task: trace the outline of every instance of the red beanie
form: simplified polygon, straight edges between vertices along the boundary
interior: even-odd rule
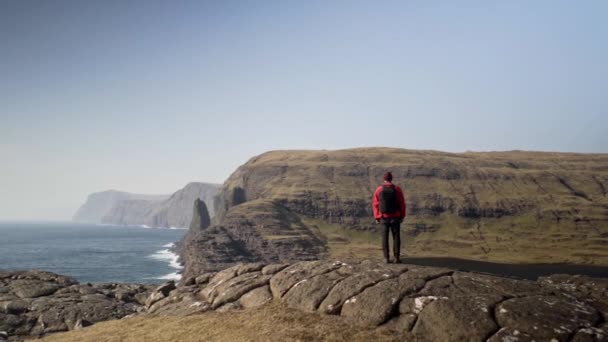
[[[386,181],[390,181],[388,182],[392,181],[393,177],[391,172],[388,171],[384,173],[383,178]]]

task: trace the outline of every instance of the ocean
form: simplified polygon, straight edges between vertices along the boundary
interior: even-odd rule
[[[40,269],[74,277],[81,283],[100,283],[115,282],[155,284],[170,279],[179,280],[181,267],[177,260],[177,256],[170,251],[174,242],[180,239],[188,231],[184,229],[160,229],[141,226],[117,226],[80,223],[0,222],[0,270],[17,270]]]

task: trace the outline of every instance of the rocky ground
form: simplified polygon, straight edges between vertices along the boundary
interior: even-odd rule
[[[27,337],[38,337],[51,333],[59,332],[82,328],[97,322],[121,318],[143,311],[146,298],[155,286],[131,284],[79,284],[72,278],[48,272],[36,270],[29,271],[0,271],[0,340],[17,341],[22,340]]]
[[[0,273],[2,283],[0,299],[0,330],[7,332],[9,340],[19,340],[26,336],[40,336],[48,333],[76,329],[99,321],[121,318],[136,313],[138,318],[181,317],[212,312],[230,313],[264,306],[269,303],[316,314],[320,317],[339,317],[343,322],[368,329],[389,332],[399,339],[421,341],[608,341],[608,279],[560,275],[541,278],[537,281],[519,280],[439,268],[397,264],[381,264],[370,261],[347,263],[339,261],[303,261],[291,264],[270,264],[258,263],[240,264],[215,273],[204,273],[185,279],[183,285],[177,286],[172,282],[165,283],[148,294],[148,288],[138,285],[77,285],[72,279],[40,271]]]
[[[214,274],[208,273],[187,279],[184,285],[168,291],[169,284],[162,287],[149,298],[145,315],[190,315],[212,310],[223,311],[245,309],[263,305],[274,300],[292,308],[321,314],[338,315],[355,324],[372,328],[379,327],[390,330],[409,339],[421,341],[527,341],[608,341],[608,279],[556,275],[533,281],[518,280],[437,268],[408,265],[387,265],[366,261],[355,263],[310,261],[291,264],[274,264],[266,265],[259,263],[237,265]]]

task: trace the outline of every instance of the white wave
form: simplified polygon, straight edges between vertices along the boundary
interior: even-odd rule
[[[170,280],[180,280],[182,276],[177,272],[172,272],[174,273],[170,273],[157,278],[157,279]]]
[[[171,248],[175,246],[176,245],[172,242],[170,243],[168,243],[162,246],[162,247]]]
[[[178,258],[179,260],[179,256],[168,249],[163,249],[147,257],[158,260],[166,261],[168,262],[170,267],[177,269],[183,269],[183,266],[179,263]]]
[[[185,230],[189,228],[175,227],[169,227],[169,229],[176,230]]]

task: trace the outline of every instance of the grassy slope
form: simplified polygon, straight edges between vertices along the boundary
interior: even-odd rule
[[[410,214],[403,227],[405,253],[412,256],[446,256],[502,262],[564,262],[608,265],[608,199],[605,194],[608,183],[608,155],[534,152],[450,153],[378,148],[364,148],[338,151],[274,151],[253,158],[233,174],[224,185],[225,190],[239,186],[245,189],[248,199],[260,198],[297,201],[307,193],[318,199],[326,194],[329,200],[319,206],[329,205],[331,210],[356,202],[369,202],[371,194],[384,170],[392,170],[396,177],[396,183],[403,187],[409,204],[424,209],[432,208],[443,200],[451,209],[439,214],[431,214],[422,210]],[[379,252],[379,234],[353,232],[347,217],[341,222],[313,219],[303,216],[311,229],[315,230],[329,242],[331,255],[338,257],[345,255],[374,255]],[[469,218],[458,214],[458,209],[474,206],[483,209],[510,208],[518,212],[500,217]],[[357,224],[373,226],[371,217],[359,217]]]
[[[186,317],[139,317],[98,323],[85,329],[47,336],[44,341],[80,342],[89,341],[101,342],[106,341],[118,342],[141,341],[154,342],[179,341],[183,342],[196,341],[334,341],[402,341],[404,337],[383,329],[369,329],[351,325],[341,317],[302,312],[294,309],[289,309],[277,303],[259,308],[225,313],[212,312]]]

